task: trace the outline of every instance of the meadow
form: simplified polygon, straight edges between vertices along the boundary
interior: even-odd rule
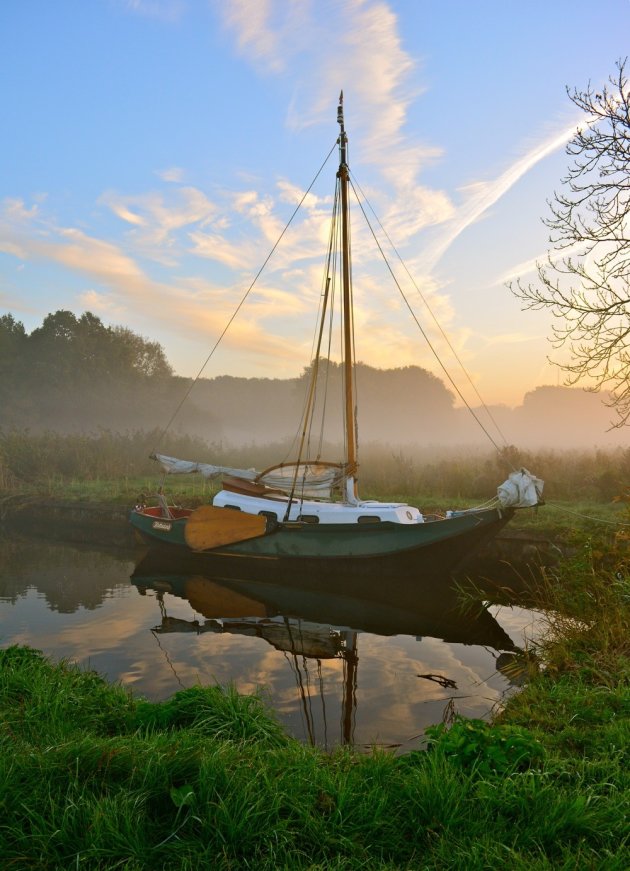
[[[361,446],[361,485],[364,498],[409,498],[420,495],[424,499],[453,499],[486,500],[512,470],[525,467],[544,480],[546,500],[606,503],[623,494],[630,483],[630,448],[565,450],[551,449],[528,451],[509,446],[497,451],[464,445],[460,447],[402,445],[394,447],[373,441]],[[28,430],[0,430],[0,493],[37,490],[56,495],[61,487],[72,486],[74,493],[82,483],[88,494],[96,482],[116,482],[122,498],[127,487],[142,483],[153,487],[161,474],[159,466],[148,458],[154,452],[221,465],[262,470],[286,458],[291,448],[290,442],[233,446],[220,442],[208,443],[196,436],[171,434],[163,438],[159,430],[118,432],[102,429],[92,434],[33,433]],[[328,456],[337,454],[336,446],[329,445],[322,452]],[[182,487],[181,479],[175,479],[174,488]]]

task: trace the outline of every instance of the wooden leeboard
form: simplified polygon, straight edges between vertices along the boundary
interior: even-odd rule
[[[203,576],[191,576],[186,580],[185,594],[193,609],[207,618],[215,619],[226,618],[241,618],[264,617],[270,616],[267,607],[259,601],[223,586]]]
[[[259,515],[252,515],[232,509],[205,505],[198,508],[191,514],[186,523],[184,532],[186,544],[195,551],[206,550],[264,535],[267,530],[267,518]]]

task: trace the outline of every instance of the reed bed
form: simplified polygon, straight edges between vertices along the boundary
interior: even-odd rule
[[[487,499],[510,472],[524,466],[546,481],[546,498],[560,501],[607,502],[624,492],[630,481],[630,449],[554,450],[520,451],[513,447],[491,452],[468,446],[457,448],[402,446],[395,447],[374,443],[361,446],[361,485],[367,499],[381,494],[406,499],[420,494],[427,499],[458,498],[469,500]],[[158,444],[161,453],[228,466],[263,469],[286,458],[290,454],[291,443],[255,444],[232,446],[221,443],[207,443],[195,437],[175,433],[162,440],[159,430],[120,433],[102,429],[89,435],[0,430],[0,490],[5,492],[37,487],[53,491],[70,483],[75,493],[82,484],[88,493],[92,484],[104,481],[130,482],[133,487],[140,481],[154,481],[159,478],[159,466],[148,458]],[[338,446],[330,445],[325,455],[337,456]]]

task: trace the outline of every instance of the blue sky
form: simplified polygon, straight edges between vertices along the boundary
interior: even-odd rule
[[[107,324],[122,324],[160,343],[178,374],[195,375],[337,137],[336,106],[339,89],[344,88],[351,168],[486,401],[520,404],[524,393],[541,383],[558,383],[557,371],[547,364],[550,313],[523,312],[504,282],[546,255],[547,231],[540,220],[568,165],[563,146],[580,117],[564,87],[601,86],[628,51],[630,0],[532,0],[526,3],[497,0],[87,0],[5,0],[0,6],[2,136],[0,140],[0,312],[12,312],[30,331],[55,309],[91,310]],[[309,362],[335,167],[333,156],[292,228],[204,373],[290,377]],[[424,365],[441,375],[362,228],[354,227],[358,358],[378,366]],[[406,288],[418,316],[451,369],[447,352],[414,288]]]

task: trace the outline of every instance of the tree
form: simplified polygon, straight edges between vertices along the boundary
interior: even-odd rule
[[[162,379],[172,376],[172,371],[161,346],[144,338],[121,326],[106,327],[96,315],[86,312],[78,318],[70,311],[60,310],[44,318],[42,326],[33,331],[29,337],[31,362],[35,374],[47,382],[70,387],[84,383],[106,387],[111,380],[120,383]]]
[[[18,357],[26,340],[26,333],[23,323],[18,321],[9,313],[4,315],[0,316],[0,364],[13,360]]]
[[[160,344],[149,340],[134,333],[127,328],[118,325],[112,329],[112,333],[116,354],[119,361],[121,371],[125,369],[135,376],[157,380],[169,378],[174,374]]]
[[[34,330],[29,337],[29,361],[32,385],[39,383],[42,387],[71,390],[102,372],[106,372],[106,366],[110,344],[109,331],[96,316],[87,311],[78,319],[71,311],[59,310],[54,313],[48,314],[40,327]]]
[[[553,361],[565,372],[567,386],[583,382],[588,390],[608,392],[607,404],[614,408],[617,416],[614,427],[630,423],[630,90],[626,71],[627,59],[618,61],[617,72],[603,89],[567,90],[568,97],[587,117],[566,147],[566,153],[573,159],[560,192],[556,192],[550,205],[551,215],[544,222],[550,230],[550,241],[554,247],[544,264],[537,264],[538,283],[525,285],[520,279],[508,287],[531,309],[549,308],[555,320],[550,341],[555,349],[565,348],[570,353],[566,362]]]
[[[23,355],[27,341],[27,337],[23,323],[18,321],[10,314],[0,315],[0,408],[5,411],[7,398],[14,391],[22,373]],[[0,413],[0,420],[4,417]]]

